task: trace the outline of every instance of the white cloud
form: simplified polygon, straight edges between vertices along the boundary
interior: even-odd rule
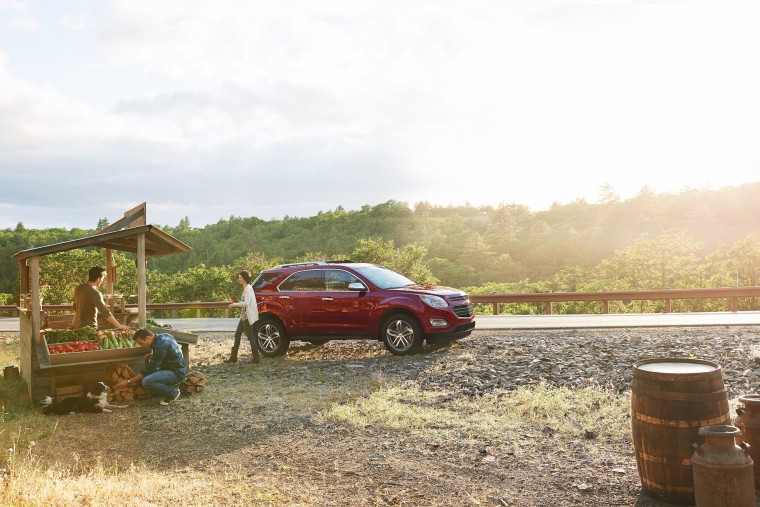
[[[0,0],[0,12],[5,11],[26,13],[27,9],[25,5],[22,1],[18,0]]]
[[[21,16],[11,19],[6,25],[6,27],[12,30],[28,30],[35,31],[39,29],[40,25],[39,21],[35,18],[31,16]]]
[[[424,0],[418,2],[350,0],[272,2],[233,0],[215,4],[198,0],[116,1],[76,13],[50,11],[38,34],[51,39],[44,52],[29,53],[29,43],[5,48],[11,59],[0,60],[0,169],[23,167],[36,174],[66,170],[91,181],[116,181],[126,171],[144,199],[160,198],[165,212],[177,211],[168,197],[152,187],[183,193],[189,205],[179,217],[206,209],[213,219],[233,213],[266,216],[305,214],[342,205],[350,208],[393,199],[483,203],[518,202],[538,208],[583,197],[594,199],[605,181],[626,198],[647,184],[655,191],[674,191],[684,187],[721,186],[755,180],[760,160],[756,140],[760,134],[760,70],[760,35],[754,26],[760,6],[747,0],[738,1],[729,9],[707,3],[610,0],[587,3],[542,0],[527,2]],[[256,199],[229,203],[239,181],[249,182]],[[287,178],[289,197],[256,190]],[[15,15],[45,17],[23,5],[0,0]]]
[[[81,12],[77,13],[69,13],[65,14],[58,19],[58,25],[73,31],[81,31],[91,27],[93,23],[90,12]]]

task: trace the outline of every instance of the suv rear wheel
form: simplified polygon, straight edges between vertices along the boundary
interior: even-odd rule
[[[408,355],[418,352],[422,345],[424,338],[421,327],[417,321],[413,317],[403,314],[394,314],[385,320],[382,326],[381,335],[386,348],[394,355]]]
[[[259,321],[255,324],[254,333],[259,348],[264,356],[271,357],[276,357],[284,355],[287,351],[289,347],[290,341],[283,326],[276,319],[266,318]]]

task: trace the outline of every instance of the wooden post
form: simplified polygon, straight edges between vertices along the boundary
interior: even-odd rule
[[[497,303],[492,303],[493,311],[492,309],[493,315],[498,315],[499,309],[499,304]]]
[[[108,295],[113,295],[113,285],[116,279],[116,273],[114,264],[113,259],[113,251],[110,249],[106,249],[105,253],[106,259],[106,290]],[[113,312],[113,303],[111,303],[111,309]]]
[[[31,280],[31,305],[30,312],[32,320],[32,343],[34,344],[38,339],[41,326],[41,305],[40,294],[39,271],[40,256],[31,257],[30,276]]]
[[[609,301],[607,300],[603,300],[602,303],[602,313],[604,314],[608,314],[609,312]]]
[[[730,302],[731,312],[737,312],[738,306],[738,302],[736,297],[732,297],[731,299],[730,297]]]
[[[20,294],[28,293],[30,290],[30,284],[29,267],[26,260],[19,261],[20,281]]]
[[[33,357],[36,353],[35,348],[36,342],[39,338],[41,317],[40,312],[39,256],[30,257],[30,266],[28,270],[25,261],[22,266],[21,284],[27,283],[31,294],[30,307],[19,313],[19,325],[21,344],[21,375],[27,384],[28,394],[31,400],[34,386]]]
[[[664,300],[665,304],[665,313],[671,313],[672,311],[672,300],[670,299],[666,299]]]
[[[137,256],[138,288],[138,322],[140,328],[145,328],[147,324],[147,302],[146,279],[146,263],[145,240],[145,234],[139,234],[137,238]]]
[[[551,302],[546,302],[546,315],[552,315],[553,311],[553,303]]]

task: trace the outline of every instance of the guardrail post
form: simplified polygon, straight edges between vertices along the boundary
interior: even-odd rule
[[[603,300],[602,303],[602,313],[604,314],[608,314],[609,312],[609,301],[605,300]]]
[[[672,300],[670,299],[666,299],[664,300],[665,306],[665,313],[671,313],[672,311]]]
[[[553,303],[551,302],[546,302],[546,314],[548,315],[552,315],[553,311]]]
[[[497,303],[492,303],[492,311],[493,315],[498,315],[499,308],[498,307],[499,304]]]
[[[201,316],[201,309],[196,309],[196,318],[200,318]]]
[[[174,317],[175,319],[177,314],[176,310],[170,310],[170,318],[174,319]]]
[[[229,309],[225,308],[224,311],[224,316],[225,318],[229,318]]]
[[[736,297],[732,297],[731,299],[730,297],[730,302],[731,312],[737,312],[738,306]]]

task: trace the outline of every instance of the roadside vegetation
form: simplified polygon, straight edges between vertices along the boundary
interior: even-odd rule
[[[676,195],[657,195],[644,189],[636,197],[622,201],[609,189],[603,187],[595,204],[581,200],[536,213],[517,203],[495,206],[435,206],[422,201],[412,206],[397,200],[348,212],[341,207],[306,218],[286,217],[267,221],[233,216],[202,228],[192,228],[188,218],[164,229],[192,247],[188,253],[149,260],[148,278],[151,302],[222,301],[237,290],[235,273],[243,268],[255,272],[283,262],[344,258],[381,263],[419,282],[433,282],[464,289],[469,293],[627,290],[760,285],[760,240],[754,219],[760,212],[760,183],[712,191],[686,190]],[[25,249],[85,236],[98,230],[26,229],[21,222],[15,229],[0,230],[0,304],[13,304],[18,290],[18,267],[11,255]],[[44,257],[41,269],[42,296],[48,304],[70,303],[73,291],[91,265],[104,262],[102,251],[77,250]],[[115,291],[127,295],[136,294],[136,271],[133,257],[117,252]],[[729,302],[722,300],[675,300],[673,311],[727,311]],[[621,301],[609,308],[614,313],[662,311],[663,302]],[[555,303],[554,313],[592,313],[601,311],[598,302]],[[501,305],[503,313],[528,314],[544,312],[544,305],[532,304]],[[756,297],[739,300],[739,310],[758,310],[760,303]],[[477,312],[488,315],[492,305],[484,305]],[[108,224],[107,219],[101,219],[98,228]]]

